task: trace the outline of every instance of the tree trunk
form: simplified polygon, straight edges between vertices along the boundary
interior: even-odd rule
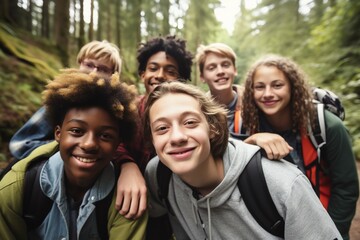
[[[65,68],[69,66],[69,55],[68,51],[69,45],[69,24],[70,26],[69,14],[70,0],[56,0],[55,3],[55,21],[54,25],[55,33],[55,40],[57,48],[59,49],[60,55],[61,60]]]
[[[85,33],[84,12],[84,0],[79,0],[80,5],[80,9],[79,16],[80,14],[79,31],[78,46],[79,50],[85,43]]]
[[[42,10],[41,23],[41,36],[48,39],[50,38],[49,23],[49,0],[43,0]]]
[[[98,6],[99,6],[98,10],[98,14],[97,31],[97,38],[98,40],[102,40],[103,39],[102,34],[103,30],[102,25],[102,20],[104,17],[104,13],[103,15],[104,9],[104,5],[107,3],[104,3],[104,0],[98,0]]]
[[[107,8],[107,13],[108,13],[106,17],[106,25],[107,35],[106,33],[107,40],[111,42],[112,40],[112,36],[111,32],[112,34],[111,21],[111,15],[112,17],[111,13],[113,2],[112,0],[108,0],[108,3],[106,4]]]
[[[161,3],[160,1],[162,11],[164,18],[162,22],[162,29],[163,35],[166,35],[170,33],[169,15],[170,3],[170,1],[168,0],[161,0]]]
[[[115,1],[116,4],[115,9],[116,28],[116,43],[121,50],[121,20],[121,2],[119,1]]]
[[[33,2],[32,0],[28,0],[28,10],[27,15],[26,26],[26,30],[30,32],[31,34],[32,32],[32,19],[33,21],[32,17],[33,7]]]
[[[92,41],[93,39],[93,20],[94,4],[94,0],[91,0],[90,18],[90,21],[88,35],[89,41]]]

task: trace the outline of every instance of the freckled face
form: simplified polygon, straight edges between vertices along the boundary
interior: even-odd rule
[[[225,57],[214,53],[210,53],[206,55],[206,59],[204,65],[203,72],[200,76],[203,82],[207,83],[212,93],[226,89],[230,89],[234,81],[235,76],[237,75],[237,71],[230,58]]]
[[[57,126],[55,132],[55,138],[59,143],[61,156],[64,162],[64,170],[68,181],[82,187],[87,187],[92,184],[105,167],[107,166],[112,159],[119,142],[119,129],[115,120],[110,114],[101,108],[94,107],[83,109],[72,109],[68,111],[61,126]]]
[[[162,162],[176,174],[180,176],[188,174],[195,174],[202,171],[202,166],[212,160],[213,158],[210,152],[210,129],[205,117],[201,110],[200,105],[197,100],[187,94],[175,93],[165,95],[156,101],[152,106],[149,113],[151,131],[153,144],[158,155]]]
[[[147,94],[151,93],[156,86],[165,81],[173,81],[179,79],[179,72],[178,74],[179,68],[176,59],[171,56],[167,55],[164,51],[160,51],[150,57],[148,60],[145,71],[141,74],[141,78],[145,86]]]
[[[284,73],[277,68],[273,66],[259,66],[254,75],[253,83],[255,103],[263,113],[269,117],[282,119],[285,116],[289,116],[290,114],[291,87],[289,81],[284,74]]]

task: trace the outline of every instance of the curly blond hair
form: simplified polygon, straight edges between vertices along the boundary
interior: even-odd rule
[[[135,86],[120,82],[118,73],[114,74],[108,79],[98,76],[95,72],[87,73],[77,69],[65,69],[51,81],[46,85],[46,89],[42,93],[44,105],[47,109],[49,120],[53,123],[54,127],[61,124],[66,114],[70,109],[77,108],[99,107],[106,110],[109,114],[115,118],[118,123],[120,130],[120,137],[124,140],[130,140],[135,133],[138,122],[138,114],[136,102],[137,91]]]
[[[260,66],[275,67],[284,73],[284,74],[290,83],[291,95],[290,103],[292,127],[292,131],[306,131],[309,121],[312,125],[314,121],[314,106],[312,102],[312,96],[311,91],[306,79],[306,76],[297,64],[288,58],[276,55],[266,55],[254,64],[247,73],[245,81],[245,88],[242,101],[242,118],[244,127],[252,134],[259,132],[259,115],[260,111],[255,103],[254,96],[253,79],[256,72]]]

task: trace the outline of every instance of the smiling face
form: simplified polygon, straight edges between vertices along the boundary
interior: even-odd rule
[[[254,75],[253,81],[254,95],[255,103],[264,114],[268,117],[272,118],[273,120],[286,118],[290,118],[290,111],[291,89],[290,83],[282,71],[277,68],[273,66],[259,66]]]
[[[179,79],[179,68],[176,60],[172,57],[168,55],[163,51],[160,51],[153,55],[148,59],[145,71],[141,74],[141,78],[145,86],[147,94],[151,93],[156,86],[165,81],[173,81]]]
[[[231,87],[234,81],[234,79],[237,74],[236,69],[230,58],[213,53],[207,53],[206,58],[201,76],[200,76],[203,82],[207,83],[211,92],[214,93],[224,90],[231,90]]]
[[[83,109],[77,109],[73,108],[66,113],[64,120],[61,126],[57,126],[55,130],[55,138],[59,143],[60,153],[64,163],[65,176],[69,183],[82,188],[89,188],[94,182],[105,167],[109,164],[112,159],[119,142],[119,129],[115,120],[108,112],[101,108],[94,107]]]
[[[201,110],[199,102],[194,98],[186,94],[178,93],[168,93],[163,96],[152,105],[149,112],[149,118],[153,144],[158,155],[162,162],[176,174],[180,176],[190,175],[195,176],[206,168],[206,167],[213,158],[210,152],[210,129],[205,117]]]

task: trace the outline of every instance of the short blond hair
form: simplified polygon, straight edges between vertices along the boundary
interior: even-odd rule
[[[119,48],[116,45],[105,40],[101,41],[96,41],[96,40],[88,43],[81,48],[77,56],[77,63],[80,64],[87,58],[90,59],[103,60],[109,62],[113,67],[112,71],[121,74],[122,61]]]
[[[232,48],[227,45],[223,43],[211,43],[213,44],[205,45],[201,45],[197,48],[197,52],[195,58],[197,64],[199,68],[201,75],[203,72],[203,70],[207,55],[211,53],[212,53],[229,58],[232,62],[235,67],[236,59],[236,55]]]

